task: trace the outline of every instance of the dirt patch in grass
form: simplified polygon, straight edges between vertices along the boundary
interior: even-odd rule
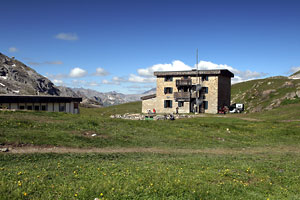
[[[215,154],[219,155],[234,154],[254,154],[269,153],[273,154],[292,153],[300,153],[300,147],[287,146],[271,147],[262,147],[234,149],[226,148],[219,148],[197,149],[174,149],[152,148],[74,148],[68,147],[34,146],[30,146],[14,147],[10,146],[8,153],[17,154],[45,153],[147,153],[170,154]]]
[[[300,120],[282,120],[279,122],[300,122]]]

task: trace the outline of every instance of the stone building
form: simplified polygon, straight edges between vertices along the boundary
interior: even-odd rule
[[[193,112],[198,113],[217,113],[219,109],[225,106],[230,106],[231,88],[231,79],[235,75],[228,70],[192,70],[190,71],[174,71],[154,72],[154,74],[157,78],[157,85],[156,94],[142,97],[142,113],[146,113],[151,110],[155,109],[157,113],[176,113],[176,109],[180,113],[189,113]]]
[[[21,95],[0,95],[0,110],[2,109],[7,110],[5,109],[14,110],[32,110],[39,111],[60,112],[64,112],[68,113],[79,114],[79,104],[82,100],[82,98],[65,97],[55,96],[37,96],[29,95],[25,96]]]

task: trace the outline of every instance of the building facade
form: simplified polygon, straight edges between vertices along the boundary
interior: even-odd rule
[[[65,97],[51,96],[21,96],[11,95],[13,96],[5,95],[0,95],[0,109],[19,110],[32,110],[39,111],[60,112],[64,112],[68,113],[79,114],[79,105],[82,100],[82,98]]]
[[[154,108],[157,113],[179,113],[217,113],[219,109],[225,106],[230,106],[231,88],[231,79],[235,75],[228,70],[193,70],[189,71],[177,71],[155,72],[153,73],[157,78],[157,85],[156,94],[142,97],[142,112],[146,114],[149,110],[153,111]]]

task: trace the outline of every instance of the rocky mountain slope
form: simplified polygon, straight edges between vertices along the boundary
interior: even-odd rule
[[[290,76],[289,75],[289,79],[300,79],[300,70],[296,72]]]
[[[70,88],[62,86],[55,86],[50,80],[43,76],[39,74],[34,70],[23,63],[13,58],[10,58],[0,53],[0,94],[30,95],[47,95],[64,96],[81,97],[83,98],[82,105],[88,107],[98,107],[114,105],[135,101],[139,101],[141,96],[148,94],[134,94],[126,95],[121,93],[113,92],[104,93],[98,92],[94,90],[81,88]],[[155,89],[148,92],[155,93]]]
[[[29,67],[19,61],[14,59],[15,58],[10,58],[0,53],[0,94],[18,94],[22,95],[23,94],[34,95],[38,94],[49,95],[59,95],[60,93],[59,89],[47,78],[39,74],[35,71]]]
[[[156,88],[150,90],[145,92],[142,94],[124,94],[116,92],[115,91],[111,92],[104,93],[89,89],[79,88],[72,88],[73,91],[80,96],[85,96],[91,99],[95,100],[99,102],[104,106],[108,106],[121,104],[130,102],[139,101],[140,101],[141,96],[147,95],[149,94],[153,94],[156,92]]]
[[[300,79],[293,79],[289,77],[279,76],[277,77],[272,77],[264,79],[253,80],[239,83],[232,85],[232,89],[231,96],[232,103],[244,103],[246,112],[258,112],[266,110],[270,110],[277,107],[283,105],[296,103],[300,103]]]

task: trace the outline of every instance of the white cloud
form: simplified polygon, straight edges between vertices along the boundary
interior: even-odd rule
[[[46,76],[49,78],[54,80],[55,79],[59,80],[64,78],[68,78],[68,76],[69,75],[60,73],[58,74],[53,74],[55,75],[47,73],[46,72]]]
[[[29,65],[37,66],[46,65],[61,65],[64,63],[61,61],[49,61],[41,62],[37,62],[31,61],[33,62],[28,62]]]
[[[201,70],[206,70],[221,69],[226,69],[234,73],[238,73],[239,71],[236,69],[235,69],[232,67],[225,64],[216,64],[209,61],[200,61],[198,64],[198,69]],[[196,66],[195,67],[196,69]]]
[[[77,40],[79,39],[76,33],[60,33],[55,36],[56,39],[65,40],[72,41]]]
[[[153,76],[154,71],[178,71],[189,70],[193,69],[189,66],[185,64],[181,61],[180,60],[176,60],[169,64],[157,64],[152,66],[145,69],[138,69],[138,75],[143,76],[149,76],[149,77]]]
[[[44,64],[57,65],[61,65],[64,63],[61,61],[47,61],[43,63],[46,63]]]
[[[81,80],[74,79],[73,81],[72,79],[72,86],[75,87],[83,87],[81,86],[90,87],[95,87],[100,86],[100,84],[96,82],[93,81],[89,82],[91,81]]]
[[[290,70],[289,70],[291,74],[292,74],[300,70],[300,66],[296,67],[291,67]]]
[[[100,84],[96,82],[92,81],[94,82],[87,82],[86,86],[87,85],[88,86],[95,87],[100,86]]]
[[[148,82],[153,82],[155,81],[154,72],[157,71],[183,71],[187,70],[196,69],[196,65],[192,66],[189,66],[179,60],[176,60],[171,63],[163,64],[157,64],[147,68],[143,69],[138,69],[137,72],[139,76],[131,74],[130,73],[129,80],[131,82],[143,83]],[[198,64],[198,69],[201,70],[225,69],[226,69],[232,72],[235,76],[232,81],[234,83],[240,82],[257,78],[260,78],[267,75],[266,73],[259,72],[247,70],[245,71],[241,71],[228,65],[224,64],[216,64],[212,62],[208,61],[200,61]]]
[[[18,51],[19,50],[15,47],[11,47],[7,50],[12,53],[13,53]]]
[[[110,84],[110,82],[109,81],[104,79],[104,81],[103,79],[101,83],[104,84]]]
[[[51,81],[56,85],[64,85],[64,82],[61,80],[55,79]]]
[[[155,80],[155,77],[145,77],[139,76],[132,74],[131,73],[128,79],[128,82],[141,83],[148,83],[155,82],[156,78]]]
[[[87,75],[87,71],[78,67],[74,68],[70,71],[69,76],[72,78],[78,78],[83,77]]]
[[[95,73],[92,75],[97,76],[105,76],[109,74],[105,69],[101,68],[97,68]]]

